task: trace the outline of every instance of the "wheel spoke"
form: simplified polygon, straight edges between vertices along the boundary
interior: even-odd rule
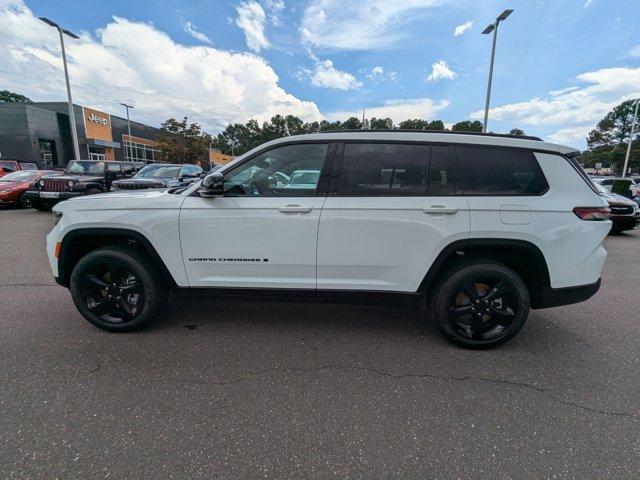
[[[472,305],[464,305],[466,306],[455,307],[455,306],[450,308],[449,313],[451,318],[456,319],[464,316],[471,313],[472,311]]]
[[[474,302],[480,298],[476,285],[475,281],[470,281],[466,283],[462,287],[464,292],[468,297],[470,301]]]
[[[122,269],[120,266],[113,263],[109,263],[107,266],[109,274],[110,280],[113,283],[120,283],[120,280]]]
[[[105,288],[109,285],[107,283],[103,281],[95,275],[89,274],[85,276],[89,283],[93,286],[95,286],[101,288]]]
[[[495,307],[490,307],[489,309],[491,316],[495,318],[496,323],[503,326],[507,326],[512,323],[515,316],[516,315],[512,312],[504,309],[500,309]]]
[[[481,315],[474,315],[472,320],[471,327],[472,338],[477,339],[482,339],[484,331],[483,319]]]
[[[89,308],[96,316],[101,316],[108,312],[109,309],[112,305],[112,300],[106,297],[94,304],[93,307],[89,306]]]
[[[495,298],[500,298],[502,294],[506,292],[511,290],[510,285],[503,281],[499,281],[493,288],[483,299],[486,300],[492,300]]]

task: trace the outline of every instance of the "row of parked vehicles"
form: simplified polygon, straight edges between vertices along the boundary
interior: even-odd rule
[[[60,201],[76,197],[112,191],[178,187],[188,185],[204,176],[204,171],[200,166],[193,164],[172,164],[160,163],[143,166],[136,162],[72,160],[63,171],[47,170],[37,170],[35,164],[16,161],[12,161],[11,169],[3,167],[0,177],[0,205],[5,206],[33,207],[41,211],[47,211]]]
[[[624,231],[636,228],[640,222],[640,184],[640,177],[632,176],[624,179],[616,177],[593,177],[591,178],[597,190],[602,194],[609,204],[611,211],[609,217],[612,222],[612,226],[611,233],[618,234]],[[629,188],[625,195],[618,194],[611,191],[615,182],[620,180],[626,180],[629,184]]]

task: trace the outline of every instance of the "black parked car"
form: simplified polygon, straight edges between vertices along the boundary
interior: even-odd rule
[[[133,162],[106,161],[72,160],[67,166],[62,176],[41,179],[34,185],[34,189],[26,192],[26,196],[34,208],[41,211],[47,211],[60,201],[80,196],[100,193],[110,191],[112,183],[116,180],[133,176],[135,170]]]
[[[608,202],[611,212],[609,218],[612,222],[611,234],[618,234],[626,230],[630,230],[636,228],[640,222],[640,208],[635,201],[620,195],[610,192],[602,184],[594,183],[595,187]]]
[[[168,188],[184,186],[198,180],[202,177],[203,171],[201,167],[191,164],[150,164],[141,169],[134,177],[113,182],[112,186],[112,190],[135,190],[155,188]]]

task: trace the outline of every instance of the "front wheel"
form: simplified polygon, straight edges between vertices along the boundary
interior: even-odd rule
[[[529,314],[530,302],[528,290],[520,277],[511,269],[502,264],[488,260],[466,261],[454,267],[445,274],[438,283],[429,301],[430,315],[437,328],[449,341],[464,348],[479,349],[493,348],[506,342],[515,336],[523,326]]]
[[[142,252],[130,248],[116,247],[104,247],[89,253],[79,261],[73,270],[70,281],[70,289],[74,303],[84,318],[94,325],[104,330],[116,332],[133,331],[149,324],[162,308],[167,298],[167,291],[161,276],[149,258]]]
[[[20,196],[18,202],[19,207],[22,208],[31,208],[31,200],[27,197],[26,192],[23,192]]]

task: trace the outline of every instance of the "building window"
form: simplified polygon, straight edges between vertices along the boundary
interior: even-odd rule
[[[145,144],[135,142],[131,142],[123,137],[123,144],[125,160],[130,161],[153,163],[159,156],[159,149]]]
[[[54,156],[53,158],[54,149],[52,145],[53,142],[49,140],[45,140],[39,139],[39,148],[40,158],[45,170],[49,166],[53,167],[54,161]]]

